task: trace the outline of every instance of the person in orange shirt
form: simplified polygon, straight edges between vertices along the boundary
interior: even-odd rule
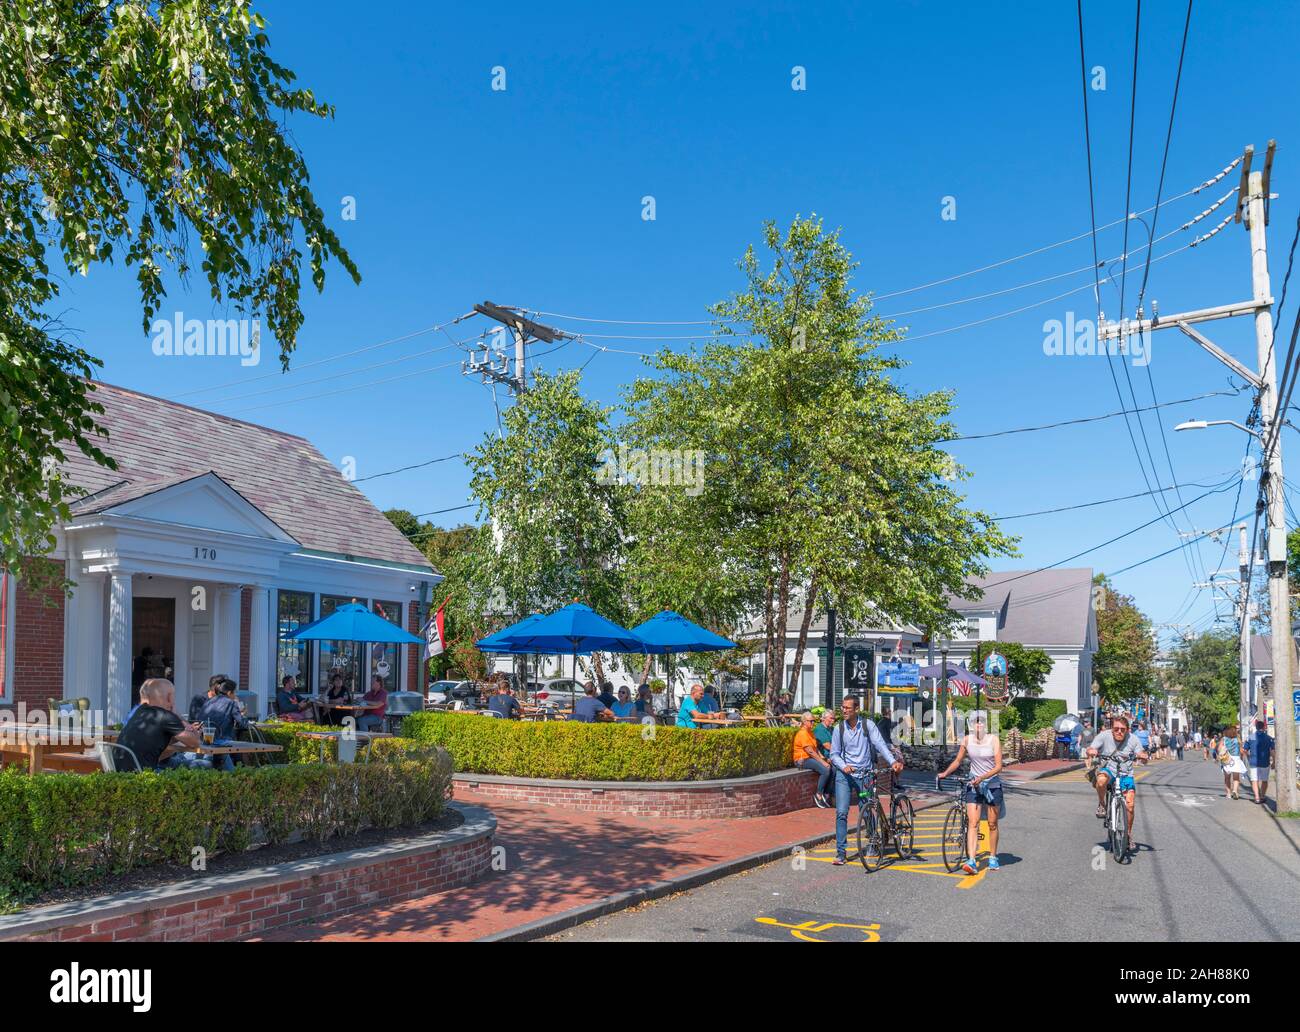
[[[814,804],[820,808],[828,808],[829,804],[825,794],[831,771],[830,766],[821,758],[815,733],[815,716],[809,711],[805,711],[793,742],[793,762],[796,767],[816,771],[818,775],[818,783],[814,795]]]

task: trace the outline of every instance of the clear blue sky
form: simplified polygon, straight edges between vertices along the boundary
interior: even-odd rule
[[[324,295],[308,297],[297,366],[422,330],[460,315],[483,298],[552,313],[622,320],[704,320],[706,305],[740,286],[734,262],[768,217],[786,223],[797,213],[822,215],[860,260],[857,288],[884,295],[977,268],[1087,231],[1089,215],[1074,4],[663,4],[631,11],[612,5],[370,5],[264,2],[274,54],[338,112],[333,122],[293,122],[317,195],[364,274],[359,288],[332,268]],[[305,435],[335,462],[354,456],[358,478],[465,449],[495,425],[491,392],[459,373],[459,351],[444,346],[481,331],[482,319],[283,376],[218,358],[175,360],[152,355],[129,271],[116,266],[68,284],[66,319],[104,362],[103,379]],[[1115,411],[1120,407],[1105,358],[1043,354],[1043,320],[1094,316],[1090,271],[978,301],[900,317],[916,340],[900,345],[909,389],[956,388],[960,432],[975,434]],[[1278,138],[1270,243],[1276,296],[1296,219],[1300,146],[1287,46],[1300,36],[1298,6],[1199,2],[1194,11],[1164,191],[1168,198],[1202,182],[1251,144]],[[953,454],[975,475],[966,485],[970,503],[1003,516],[1146,491],[1122,418],[953,445]],[[1090,92],[1098,224],[1123,218],[1135,7],[1092,0],[1084,4],[1089,66],[1104,65],[1107,90]],[[1130,211],[1154,204],[1185,8],[1179,1],[1144,4]],[[1246,395],[1149,412],[1145,424],[1161,487],[1171,483],[1160,427],[1181,483],[1221,483],[1240,469],[1246,438],[1228,427],[1173,435],[1183,418],[1245,418]],[[1247,233],[1232,225],[1206,244],[1153,264],[1147,294],[1166,313],[1250,297]],[[1051,564],[1157,517],[1149,497],[1006,523],[1022,540],[1018,569]],[[1088,238],[977,275],[878,302],[885,315],[994,292],[1089,265]],[[1214,613],[1210,592],[1192,593],[1188,562],[1177,553],[1117,577],[1154,620],[1205,624]],[[466,471],[454,461],[360,484],[379,506],[429,512],[466,501]],[[1161,402],[1225,388],[1226,371],[1175,333],[1157,335],[1150,374]],[[589,395],[611,404],[641,363],[576,342],[537,363],[548,371],[590,361],[583,380]],[[1069,564],[1114,571],[1179,543],[1170,525],[1161,522]],[[1231,518],[1236,489],[1212,495],[1173,517],[1183,529],[1217,527]],[[1236,178],[1161,209],[1156,235],[1173,230],[1236,182]],[[1213,339],[1253,365],[1252,326],[1237,319],[1207,328]],[[218,316],[199,282],[175,288],[165,312]],[[550,319],[590,333],[677,336],[700,328],[589,324]],[[1156,246],[1157,258],[1217,222],[1222,212]],[[1207,543],[1191,561],[1197,573],[1219,567],[1221,547]],[[1146,368],[1128,366],[1140,405],[1152,403]],[[642,352],[666,342],[602,338],[603,345]],[[1102,255],[1120,255],[1122,226],[1101,233]],[[1142,253],[1130,262],[1127,308],[1134,307]],[[343,196],[356,198],[356,221],[339,221]],[[1106,314],[1117,314],[1118,289],[1102,285]],[[656,197],[657,220],[641,220],[642,196]],[[807,91],[790,89],[794,65],[806,67]],[[506,67],[507,90],[490,90],[494,65]],[[956,198],[956,221],[940,219],[944,197]],[[1252,482],[1237,507],[1250,508]]]

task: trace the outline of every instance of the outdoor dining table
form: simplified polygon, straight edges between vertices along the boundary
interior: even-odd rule
[[[118,732],[114,730],[75,727],[67,725],[19,724],[0,724],[0,766],[14,762],[26,762],[30,773],[35,774],[43,771],[48,754],[72,752],[83,753],[91,751],[100,741],[116,741]]]
[[[743,726],[744,721],[740,719],[729,718],[722,716],[703,715],[697,712],[690,717],[695,723],[718,727],[730,727]]]
[[[269,754],[283,751],[283,746],[268,743],[235,741],[224,745],[208,744],[200,742],[197,746],[187,747],[179,751],[192,752],[207,756],[243,754]]]
[[[323,764],[326,759],[326,742],[341,740],[345,735],[349,735],[357,741],[367,743],[367,761],[369,760],[374,740],[395,737],[391,733],[359,731],[348,732],[340,731],[303,731],[295,732],[296,737],[318,741],[320,746],[320,759]]]

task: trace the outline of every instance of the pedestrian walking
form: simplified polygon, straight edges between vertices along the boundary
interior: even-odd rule
[[[1180,731],[1175,737],[1176,755],[1178,760],[1181,761],[1184,759],[1184,751],[1186,743],[1186,735],[1185,731]]]
[[[1255,733],[1247,744],[1247,752],[1250,763],[1250,774],[1255,802],[1261,805],[1265,804],[1269,777],[1269,769],[1275,757],[1274,739],[1267,732],[1265,721],[1257,720],[1255,724]]]
[[[1219,743],[1217,757],[1224,774],[1225,796],[1234,799],[1239,799],[1240,776],[1246,772],[1246,767],[1242,759],[1242,744],[1239,738],[1237,725],[1233,724],[1228,728]]]
[[[1005,805],[1000,774],[1003,764],[1001,745],[998,735],[985,734],[985,714],[976,710],[972,715],[972,732],[962,737],[957,756],[938,779],[950,776],[969,756],[971,782],[963,791],[963,801],[966,805],[968,821],[967,854],[961,865],[963,872],[974,875],[978,868],[978,836],[982,811],[988,824],[990,841],[987,868],[991,872],[1001,869],[998,855],[999,835],[999,818],[1005,815]]]

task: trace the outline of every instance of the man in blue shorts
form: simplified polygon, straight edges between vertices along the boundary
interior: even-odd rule
[[[1128,832],[1131,839],[1135,808],[1135,781],[1133,775],[1135,758],[1145,763],[1150,758],[1136,735],[1130,733],[1128,718],[1122,715],[1113,717],[1111,728],[1098,734],[1087,751],[1088,758],[1101,757],[1107,762],[1098,768],[1095,783],[1098,798],[1097,817],[1104,818],[1107,786],[1112,776],[1118,776],[1117,790],[1122,794],[1126,805]]]

